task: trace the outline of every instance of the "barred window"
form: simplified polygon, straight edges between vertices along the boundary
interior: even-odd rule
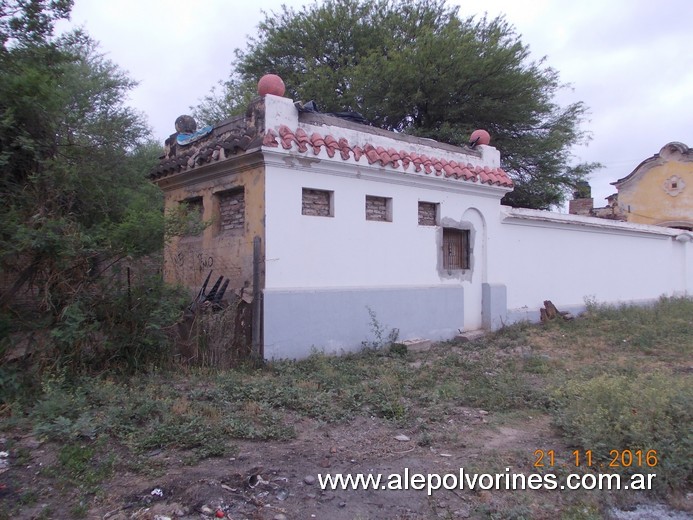
[[[443,256],[443,269],[451,271],[469,269],[470,250],[469,245],[469,231],[451,228],[443,228],[443,241],[442,250]]]

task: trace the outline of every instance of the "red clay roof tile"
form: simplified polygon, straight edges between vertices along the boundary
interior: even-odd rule
[[[342,137],[338,139],[329,134],[324,137],[315,131],[310,137],[303,129],[299,128],[294,131],[282,124],[278,130],[278,134],[271,129],[266,132],[263,141],[263,146],[274,147],[279,147],[278,136],[284,149],[291,149],[295,144],[299,152],[306,153],[310,145],[316,155],[324,148],[329,157],[334,157],[339,149],[341,160],[347,160],[352,157],[357,162],[365,155],[369,164],[379,163],[382,167],[389,166],[396,169],[401,168],[406,171],[412,163],[416,172],[424,171],[428,175],[432,174],[472,182],[477,182],[508,187],[512,187],[513,183],[505,171],[500,168],[492,168],[488,166],[475,166],[470,163],[464,165],[453,160],[449,161],[441,158],[430,158],[426,155],[402,150],[398,151],[393,148],[386,149],[381,146],[376,147],[369,143],[365,144],[363,148],[356,146],[350,146],[348,140]]]
[[[460,180],[512,187],[512,181],[501,168],[475,166],[470,163],[464,165],[453,160],[427,157],[427,155],[392,148],[376,147],[369,143],[362,146],[351,146],[346,138],[336,138],[329,134],[324,137],[315,131],[310,137],[301,127],[294,131],[282,124],[277,130],[269,129],[260,137],[254,137],[249,133],[232,133],[229,137],[210,144],[196,151],[192,150],[184,155],[163,160],[151,175],[152,178],[158,178],[182,169],[193,168],[208,162],[221,160],[242,150],[246,150],[259,140],[264,147],[280,147],[290,151],[295,145],[300,153],[307,153],[309,146],[315,156],[324,148],[329,157],[334,157],[339,150],[341,160],[353,159],[358,162],[365,155],[370,164],[378,163],[383,167],[388,166],[406,172],[412,163],[415,172],[423,172],[427,175],[432,174]]]

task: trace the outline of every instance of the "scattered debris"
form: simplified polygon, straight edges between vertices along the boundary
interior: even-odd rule
[[[219,276],[209,293],[205,293],[213,270],[210,270],[198,294],[188,307],[188,311],[194,312],[200,307],[211,306],[213,310],[220,310],[222,307],[221,303],[230,281],[229,279],[224,280],[224,276]]]
[[[324,113],[319,110],[315,100],[311,100],[306,102],[297,101],[293,104],[299,112],[302,113],[308,112],[318,114],[322,113],[325,115],[337,117],[352,122],[366,125],[370,125],[370,123],[362,114],[353,111],[331,112]]]
[[[9,452],[5,451],[1,451],[0,454],[0,474],[6,472],[9,468]]]
[[[459,343],[465,343],[475,341],[479,339],[485,335],[488,332],[484,330],[474,330],[470,331],[461,331],[454,339]]]
[[[478,496],[481,502],[486,503],[490,503],[492,500],[493,496],[491,492],[487,490],[483,490],[478,493]]]
[[[681,511],[676,511],[663,504],[639,504],[632,510],[628,511],[624,511],[617,508],[613,508],[609,511],[613,517],[618,520],[649,520],[653,519],[662,520],[686,520],[691,518],[687,512]]]
[[[403,434],[400,434],[394,437],[397,441],[403,442],[407,442],[411,439],[407,436]]]
[[[563,312],[559,311],[553,303],[549,300],[544,300],[544,308],[540,308],[540,318],[541,322],[545,322],[553,320],[559,317],[565,320],[573,320],[574,316],[569,312]]]
[[[303,480],[305,484],[309,485],[313,485],[314,484],[316,480],[314,476],[310,475],[306,475]]]
[[[412,339],[403,341],[400,343],[406,346],[409,352],[421,352],[428,351],[432,345],[432,341],[430,340],[418,338]]]

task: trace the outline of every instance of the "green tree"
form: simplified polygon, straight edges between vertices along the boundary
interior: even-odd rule
[[[49,327],[54,343],[46,346],[49,363],[60,361],[73,367],[119,359],[135,363],[164,344],[160,330],[165,317],[164,287],[153,282],[141,291],[117,272],[118,260],[136,257],[162,249],[164,236],[163,194],[146,177],[160,154],[160,145],[151,142],[144,116],[125,105],[126,95],[136,84],[116,65],[101,54],[96,43],[80,30],[57,38],[52,36],[54,21],[69,15],[70,1],[0,0],[0,188],[3,202],[0,211],[0,325],[10,323],[2,332],[28,325]],[[35,304],[28,315],[15,303],[19,295],[30,295]],[[9,343],[0,336],[0,358]]]
[[[205,96],[197,106],[191,107],[193,117],[203,125],[209,125],[220,122],[231,116],[243,114],[251,101],[257,94],[257,81],[244,81],[236,72],[232,72],[228,80],[218,82],[219,91],[215,85],[209,94]]]
[[[0,0],[0,45],[4,52],[11,46],[32,44],[42,46],[49,44],[49,39],[53,33],[54,25],[57,20],[68,18],[73,5],[73,0]]]
[[[138,147],[143,145],[149,132],[142,116],[124,105],[125,93],[135,85],[118,67],[98,53],[96,44],[79,31],[44,45],[32,42],[11,48],[4,55],[7,66],[0,71],[0,154],[3,194],[7,203],[2,210],[1,260],[4,271],[19,271],[18,281],[39,281],[46,306],[60,309],[59,300],[85,285],[78,280],[98,258],[142,252],[127,241],[116,242],[110,232],[133,211],[133,206],[144,196],[158,199],[158,192],[149,186],[142,170],[143,164]],[[3,294],[5,304],[11,292]],[[46,62],[46,54],[54,58]]]
[[[533,61],[528,48],[504,18],[462,18],[442,0],[326,0],[297,10],[284,6],[280,12],[267,15],[245,50],[236,49],[236,62],[231,81],[233,86],[253,82],[267,72],[279,74],[287,85],[287,96],[305,101],[314,99],[323,111],[358,111],[378,127],[426,137],[457,145],[466,144],[472,131],[477,128],[487,129],[501,153],[503,166],[515,180],[515,190],[503,199],[505,204],[547,209],[564,201],[566,193],[600,165],[594,163],[571,166],[571,147],[586,140],[588,135],[579,128],[588,111],[582,102],[561,107],[553,99],[562,86],[557,72],[544,64],[543,60]],[[221,95],[208,97],[199,108],[199,113],[223,97],[238,98],[230,88]]]

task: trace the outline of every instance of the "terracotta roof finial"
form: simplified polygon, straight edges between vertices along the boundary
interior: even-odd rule
[[[192,116],[186,115],[180,115],[175,121],[175,128],[178,133],[183,134],[193,134],[197,129],[197,124],[195,120]]]
[[[258,90],[258,94],[263,97],[267,94],[275,95],[280,97],[284,95],[285,91],[285,85],[281,77],[275,74],[266,74],[259,80],[257,88]]]
[[[480,129],[476,129],[478,130],[473,131],[470,137],[469,146],[473,148],[478,145],[489,145],[490,141],[490,134],[486,130]]]

